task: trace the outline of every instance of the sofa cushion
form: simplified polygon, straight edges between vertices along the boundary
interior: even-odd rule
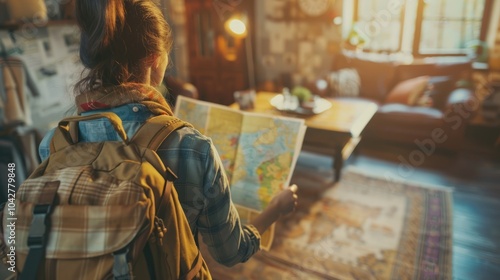
[[[449,94],[455,87],[455,78],[448,76],[433,76],[429,78],[428,85],[426,90],[424,94],[432,98],[432,103],[434,108],[442,109],[446,102]]]
[[[342,96],[355,97],[359,96],[360,90],[360,84],[361,84],[359,75],[355,68],[344,68],[337,71],[331,72],[328,74],[327,79],[328,86],[331,90],[330,91],[336,96]]]
[[[357,70],[360,78],[360,96],[366,98],[379,102],[383,102],[387,93],[391,88],[393,83],[395,72],[395,67],[394,63],[390,62],[373,61],[355,57],[349,57],[342,55],[340,55],[335,57],[332,69],[337,70],[345,68],[353,68]]]
[[[411,106],[416,105],[417,102],[424,93],[425,90],[427,89],[429,78],[428,76],[422,76],[406,80],[405,80],[397,84],[388,94],[385,100],[385,103],[396,103],[409,105]]]
[[[395,117],[394,121],[404,119],[413,119],[417,122],[427,119],[435,119],[435,120],[443,118],[443,111],[430,107],[419,107],[411,106],[400,104],[396,104],[385,104],[379,107],[377,114]]]
[[[414,105],[415,106],[432,107],[434,104],[433,98],[431,96],[429,91],[427,90],[419,97]]]

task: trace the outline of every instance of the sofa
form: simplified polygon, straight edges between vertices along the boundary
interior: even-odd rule
[[[472,117],[478,105],[475,99],[472,83],[472,62],[466,59],[437,58],[398,62],[392,59],[375,59],[371,57],[362,57],[356,54],[350,54],[342,53],[334,57],[331,73],[326,77],[327,82],[326,94],[332,96],[347,96],[347,98],[366,98],[378,103],[379,107],[377,112],[365,129],[363,138],[375,141],[379,140],[394,144],[410,145],[430,153],[437,149],[455,153],[461,148],[468,119]],[[343,77],[339,84],[338,77]]]

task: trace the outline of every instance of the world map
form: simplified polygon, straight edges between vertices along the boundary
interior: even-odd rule
[[[280,117],[241,111],[224,106],[187,98],[179,96],[176,106],[175,116],[189,122],[202,133],[211,138],[218,152],[230,183],[233,202],[238,205],[260,212],[267,206],[273,196],[288,185],[301,147],[305,130],[304,121],[300,119]]]

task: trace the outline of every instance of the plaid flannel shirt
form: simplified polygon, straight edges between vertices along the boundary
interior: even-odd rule
[[[160,147],[157,152],[165,165],[171,168],[178,177],[174,184],[180,201],[190,225],[193,234],[196,238],[199,231],[213,258],[220,263],[229,266],[248,260],[260,247],[260,235],[254,226],[241,224],[238,214],[231,200],[230,187],[219,156],[210,139],[191,128],[182,128],[171,135]],[[123,125],[130,138],[152,113],[142,104],[129,104],[118,107],[105,110],[99,110],[83,113],[88,114],[106,111],[114,112],[122,119]],[[79,122],[79,140],[85,142],[116,141],[121,140],[111,124],[105,119]],[[44,160],[50,155],[50,142],[54,130],[50,130],[45,136],[39,148],[40,157]]]

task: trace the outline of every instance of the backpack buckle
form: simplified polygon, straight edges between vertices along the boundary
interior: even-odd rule
[[[51,209],[51,205],[47,204],[42,205],[37,205],[34,207],[33,214],[32,222],[30,226],[28,237],[28,245],[31,249],[31,247],[41,247],[45,244],[47,225],[47,217]]]
[[[60,181],[54,181],[52,182],[47,182],[44,187],[42,194],[40,195],[39,202],[41,204],[36,204],[33,209],[33,215],[31,224],[29,229],[28,238],[28,248],[43,249],[46,243],[47,233],[47,229],[49,225],[50,221],[49,217],[53,206],[55,203],[57,191],[60,185]]]

